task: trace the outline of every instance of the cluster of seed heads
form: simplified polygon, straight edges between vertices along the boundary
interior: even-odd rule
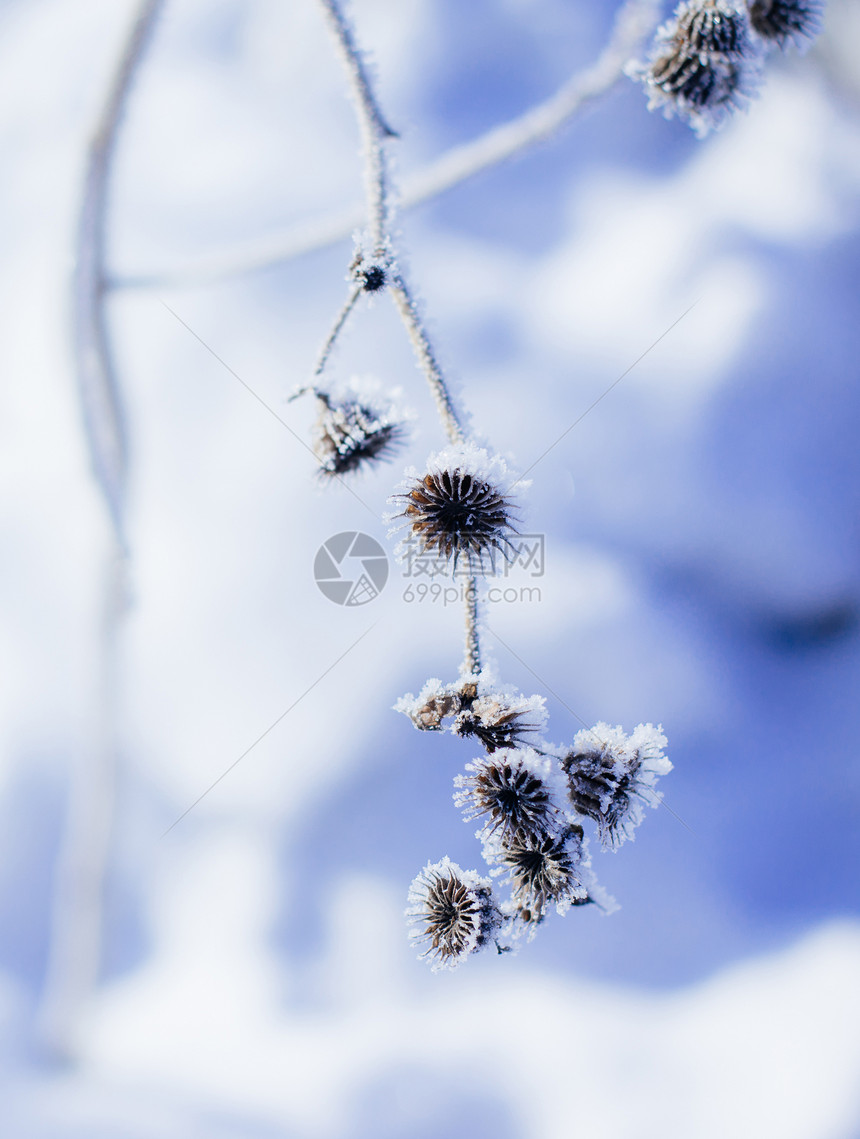
[[[673,18],[658,30],[648,62],[631,64],[627,72],[643,83],[649,95],[649,108],[662,108],[667,116],[676,115],[688,121],[700,135],[722,125],[732,112],[746,105],[760,88],[766,51],[773,45],[784,50],[791,44],[803,49],[817,34],[822,24],[824,0],[685,0],[676,8]]]
[[[607,911],[612,905],[597,885],[591,866],[584,824],[595,823],[598,840],[606,849],[616,849],[624,839],[631,838],[646,805],[656,806],[661,798],[654,788],[657,777],[672,769],[664,753],[665,738],[659,728],[641,724],[630,736],[603,723],[577,734],[569,748],[555,748],[538,737],[525,744],[524,733],[536,736],[544,722],[542,697],[526,697],[496,688],[490,677],[470,675],[448,686],[430,680],[418,697],[406,696],[396,705],[420,731],[448,730],[483,742],[486,754],[470,762],[454,782],[454,800],[466,821],[480,824],[476,834],[489,869],[489,878],[463,871],[448,860],[426,866],[412,884],[407,913],[413,936],[423,947],[422,955],[435,969],[456,967],[468,956],[492,943],[503,952],[524,935],[530,938],[552,910],[563,915],[570,907],[596,903]],[[439,928],[437,886],[440,877],[459,882],[464,908],[461,922],[449,914],[447,934]],[[457,729],[463,710],[472,715],[477,705],[484,709],[486,735]],[[487,900],[494,879],[508,888],[507,898]],[[484,915],[480,938],[468,938],[476,913]],[[504,742],[493,731],[494,727],[508,735]]]
[[[516,745],[540,726],[541,718],[535,719],[535,700],[529,701],[520,696],[493,692],[480,692],[474,678],[468,677],[453,684],[444,685],[435,680],[429,681],[418,700],[407,697],[397,706],[409,715],[417,729],[433,731],[449,730],[461,738],[475,737],[489,753]]]
[[[337,0],[321,0],[345,61],[363,126],[369,231],[359,238],[347,275],[349,293],[321,350],[311,383],[300,391],[314,394],[319,408],[312,443],[323,477],[341,479],[389,458],[404,434],[404,423],[389,401],[364,395],[357,388],[339,396],[322,380],[336,343],[351,314],[383,292],[390,296],[407,332],[451,446],[429,458],[423,470],[411,472],[390,499],[403,546],[433,560],[444,572],[466,574],[466,651],[457,681],[429,680],[417,697],[406,696],[396,705],[420,731],[448,732],[483,750],[454,781],[454,800],[465,821],[474,825],[488,873],[462,869],[446,857],[425,866],[410,887],[407,914],[411,938],[434,969],[454,967],[489,945],[506,952],[521,938],[530,939],[549,915],[589,904],[610,908],[592,873],[587,830],[606,851],[633,837],[646,808],[660,804],[656,781],[671,770],[662,728],[642,723],[629,734],[602,721],[577,733],[570,745],[558,747],[543,740],[544,700],[500,686],[481,660],[479,580],[516,554],[516,520],[505,464],[473,441],[451,395],[420,313],[395,256],[386,148],[394,135],[379,110],[369,76]],[[626,69],[647,88],[651,105],[688,121],[701,136],[719,125],[757,91],[768,50],[807,46],[821,28],[825,0],[683,0],[656,34],[649,58]]]

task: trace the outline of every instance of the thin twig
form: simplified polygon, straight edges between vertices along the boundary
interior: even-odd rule
[[[356,103],[363,143],[369,230],[375,255],[381,255],[385,249],[388,229],[389,197],[389,182],[387,164],[386,141],[396,135],[383,118],[370,83],[363,58],[337,0],[319,0],[330,29],[334,36]]]
[[[105,498],[119,543],[124,546],[123,515],[127,458],[125,431],[115,370],[105,319],[106,259],[105,249],[106,201],[117,136],[130,87],[164,0],[143,0],[129,35],[88,150],[83,196],[76,241],[73,304],[74,359],[91,463]]]
[[[113,818],[118,746],[117,684],[118,642],[125,606],[126,549],[124,511],[127,452],[121,403],[106,321],[105,241],[108,192],[117,138],[130,89],[164,0],[143,0],[129,33],[88,150],[77,236],[73,294],[73,352],[81,409],[93,470],[104,499],[111,526],[99,643],[98,724],[95,736],[72,770],[65,829],[57,862],[49,956],[40,1012],[43,1040],[54,1055],[68,1059],[74,1054],[76,1032],[82,1011],[96,983],[101,958],[103,889]]]
[[[481,669],[481,656],[479,630],[478,626],[479,610],[477,580],[475,576],[471,576],[468,580],[465,590],[465,650],[463,668],[464,674],[478,674]]]
[[[383,119],[360,54],[340,9],[338,0],[320,0],[336,38],[354,96],[362,136],[371,233],[375,255],[393,257],[396,246],[391,236],[390,190],[386,160],[386,145],[392,133]],[[390,271],[388,285],[434,399],[445,430],[452,444],[464,443],[466,435],[462,419],[458,414],[416,302],[400,271]],[[473,576],[467,587],[465,601],[466,643],[464,666],[470,673],[480,670],[480,648],[477,615],[477,583]],[[346,317],[345,313],[337,322],[323,353],[325,359]]]
[[[550,138],[568,124],[582,109],[613,88],[623,75],[623,68],[659,18],[658,0],[629,0],[619,12],[608,44],[595,62],[569,80],[548,99],[506,123],[493,128],[473,141],[455,147],[403,181],[398,200],[400,210],[412,208],[437,196]],[[349,237],[364,222],[363,208],[354,206],[317,220],[298,224],[282,232],[201,257],[162,272],[114,275],[110,283],[112,288],[181,288],[205,285],[278,266],[315,251],[327,248]]]
[[[361,56],[351,32],[342,14],[338,0],[319,0],[334,34],[353,94],[362,138],[371,232],[376,254],[393,254],[394,245],[390,232],[390,187],[386,164],[385,147],[392,134],[381,113]],[[453,443],[462,443],[465,434],[415,301],[399,270],[393,274],[388,284],[434,398],[447,434]],[[354,301],[340,315],[323,350],[323,359],[327,357]]]
[[[101,959],[104,900],[103,891],[114,817],[119,730],[117,704],[119,681],[119,632],[127,605],[127,559],[111,539],[106,554],[99,650],[99,672],[95,693],[95,721],[93,734],[75,758],[70,777],[67,810],[61,846],[57,857],[53,890],[49,953],[39,1015],[40,1037],[51,1056],[68,1062],[76,1056],[81,1015],[97,983]]]
[[[445,430],[451,442],[455,444],[462,443],[466,437],[462,420],[455,407],[451,395],[427,333],[417,305],[403,278],[399,272],[390,285],[392,297],[404,323],[418,361],[428,383]]]
[[[319,354],[313,374],[315,378],[321,375],[324,370],[336,342],[355,304],[362,292],[362,285],[355,285],[351,291],[343,307],[339,313]]]

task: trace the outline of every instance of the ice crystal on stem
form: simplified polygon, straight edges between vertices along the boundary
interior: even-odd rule
[[[638,726],[628,738],[620,727],[613,728],[602,722],[577,734],[572,747],[562,759],[561,766],[567,778],[570,801],[579,814],[593,819],[597,824],[599,837],[604,846],[615,849],[626,839],[632,838],[634,829],[642,821],[644,805],[658,806],[661,797],[654,786],[658,777],[670,772],[673,766],[663,752],[667,742],[660,728],[649,724]]]
[[[353,260],[350,266],[349,279],[358,284],[365,293],[374,294],[383,290],[389,283],[394,272],[393,254],[387,242],[382,249],[370,249],[367,241],[357,241]]]
[[[485,947],[501,923],[501,914],[493,896],[491,882],[472,871],[464,871],[456,864],[445,858],[434,864],[428,864],[412,883],[409,893],[406,915],[410,926],[410,938],[418,944],[428,943],[420,956],[431,960],[434,970],[455,968],[468,956]]]

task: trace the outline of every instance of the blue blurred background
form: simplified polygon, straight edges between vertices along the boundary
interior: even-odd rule
[[[118,751],[96,983],[69,1023],[62,1064],[44,1026],[69,798],[82,793],[103,714],[101,615],[112,540],[83,435],[69,347],[70,268],[87,141],[135,6],[98,0],[8,0],[0,6],[3,178],[3,660],[0,781],[0,1040],[10,1137],[88,1136],[588,1137],[788,1136],[845,1139],[860,1135],[859,688],[860,674],[858,282],[860,227],[860,20],[852,0],[829,0],[825,33],[809,53],[770,56],[763,96],[717,135],[699,142],[685,125],[648,112],[641,89],[625,80],[548,143],[400,215],[404,257],[440,355],[479,432],[531,481],[520,508],[527,532],[546,535],[546,571],[523,601],[487,605],[486,647],[504,680],[548,697],[550,740],[569,742],[582,723],[662,723],[675,767],[632,845],[594,858],[597,875],[622,908],[608,919],[584,909],[546,923],[519,955],[476,957],[455,974],[431,975],[406,944],[402,915],[408,883],[428,860],[479,867],[480,847],[451,802],[452,779],[475,754],[468,741],[417,732],[390,706],[431,677],[455,678],[462,644],[460,607],[407,600],[398,567],[378,599],[351,610],[330,603],[312,581],[315,550],[333,533],[362,529],[394,550],[382,515],[395,484],[444,442],[403,332],[385,296],[356,314],[331,364],[334,379],[373,374],[416,414],[408,448],[347,492],[319,486],[306,448],[314,408],[285,400],[305,378],[345,293],[351,240],[226,280],[180,285],[179,270],[361,201],[361,162],[353,113],[316,5],[169,0],[131,96],[111,187],[108,258],[119,280],[153,273],[154,283],[115,288],[107,302],[130,443],[128,610],[115,629]],[[396,171],[405,175],[547,96],[601,51],[618,5],[587,0],[353,0],[357,36],[372,54],[384,111],[397,128]],[[164,837],[164,832],[251,746],[248,754]]]

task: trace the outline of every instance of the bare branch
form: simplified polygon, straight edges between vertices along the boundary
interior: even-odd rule
[[[324,370],[336,342],[356,302],[363,291],[360,285],[355,285],[351,291],[342,309],[338,314],[318,357],[313,374],[314,378],[320,376]]]
[[[98,979],[102,945],[103,889],[113,818],[118,746],[117,703],[119,633],[126,606],[126,550],[124,528],[126,440],[117,380],[106,323],[105,246],[108,187],[122,114],[134,78],[164,0],[144,0],[129,32],[88,151],[77,237],[73,293],[74,363],[84,424],[92,464],[112,526],[107,549],[99,648],[99,677],[95,695],[96,731],[72,769],[64,834],[57,861],[49,955],[40,1013],[43,1040],[54,1056],[70,1060],[76,1052],[76,1035],[82,1012]]]
[[[106,202],[115,146],[127,97],[135,74],[164,0],[144,0],[133,24],[88,150],[83,197],[77,232],[73,297],[74,357],[81,405],[92,465],[108,507],[119,544],[124,546],[123,515],[127,456],[125,432],[119,392],[107,330],[104,307],[106,287],[105,254]]]

